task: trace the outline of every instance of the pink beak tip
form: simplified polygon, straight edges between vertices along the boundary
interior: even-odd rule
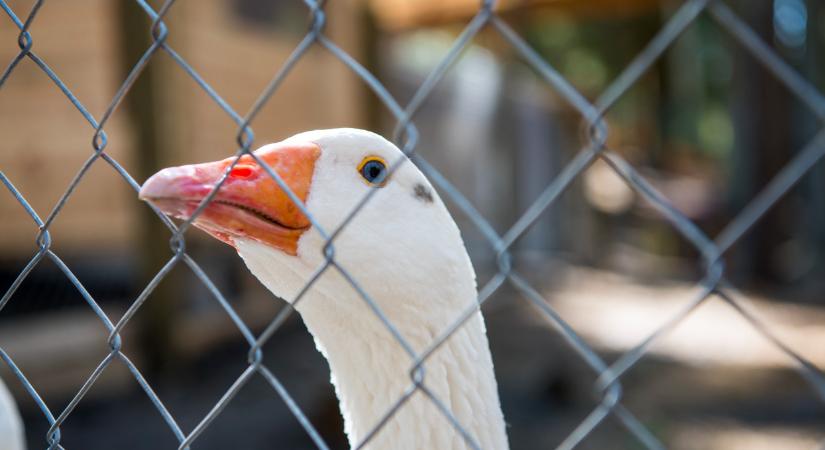
[[[145,181],[140,190],[138,196],[141,200],[148,201],[161,198],[173,198],[180,197],[183,193],[183,188],[186,183],[191,177],[190,169],[188,171],[185,165],[180,167],[173,167],[164,169],[153,175]]]

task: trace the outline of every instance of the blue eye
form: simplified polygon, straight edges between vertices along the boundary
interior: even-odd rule
[[[377,157],[368,157],[359,165],[359,171],[362,177],[370,184],[374,186],[381,186],[385,182],[387,175],[387,170],[386,165],[382,159]]]

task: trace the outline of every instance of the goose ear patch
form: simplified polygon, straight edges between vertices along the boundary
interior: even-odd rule
[[[419,200],[426,203],[433,203],[434,200],[429,188],[420,183],[415,185],[413,192],[414,197]]]

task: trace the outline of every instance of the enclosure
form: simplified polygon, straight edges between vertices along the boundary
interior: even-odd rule
[[[22,414],[28,448],[106,449],[191,448],[348,448],[329,369],[297,313],[255,280],[234,250],[184,222],[173,222],[136,196],[145,178],[165,167],[242,155],[305,130],[348,126],[373,130],[392,140],[429,178],[456,220],[475,268],[511,449],[825,449],[825,210],[825,96],[825,4],[812,0],[438,0],[279,0],[0,1],[5,16],[0,31],[0,147],[0,373]],[[409,396],[427,396],[427,379],[416,370],[467,320],[464,314],[436,336],[427,351],[410,356],[410,390],[385,417],[404,407]],[[448,408],[440,414],[468,448],[480,448]],[[329,251],[323,268],[358,278],[359,267],[342,267]],[[340,227],[323,231],[333,247]],[[363,302],[375,306],[374,294],[363,290]],[[367,195],[353,214],[370,204]]]

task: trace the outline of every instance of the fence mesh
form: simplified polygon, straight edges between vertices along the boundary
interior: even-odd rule
[[[148,63],[159,53],[166,53],[237,125],[237,158],[251,154],[254,137],[252,125],[258,113],[307,51],[314,46],[323,48],[356,74],[378,97],[396,120],[394,141],[469,218],[496,251],[497,273],[479,290],[478,303],[484,303],[507,282],[557,329],[566,342],[596,374],[600,403],[557,447],[561,449],[574,448],[611,415],[647,449],[662,449],[666,446],[622,404],[622,376],[644,357],[651,345],[700,305],[712,301],[728,303],[758,332],[797,363],[797,368],[810,385],[812,393],[825,403],[825,376],[821,370],[778,339],[744,304],[742,296],[726,279],[722,256],[797,182],[825,155],[825,127],[809,142],[715,238],[709,236],[677,209],[626,160],[606,146],[609,131],[603,115],[620,99],[701,14],[707,14],[810,109],[822,123],[825,119],[825,97],[787,64],[722,0],[689,0],[683,3],[654,37],[593,103],[589,101],[495,12],[495,0],[484,1],[443,58],[421,84],[407,105],[400,104],[374,75],[324,34],[326,18],[323,1],[304,0],[310,14],[309,30],[245,115],[238,113],[167,43],[168,29],[163,20],[176,2],[168,0],[157,10],[144,0],[135,0],[152,21],[150,32],[153,40],[114,95],[102,116],[95,118],[54,70],[34,51],[35,38],[29,31],[45,2],[37,0],[28,13],[15,12],[4,0],[0,5],[19,31],[19,51],[0,76],[0,89],[25,57],[32,60],[54,83],[90,125],[92,152],[47,216],[42,217],[1,171],[0,179],[39,229],[35,244],[36,251],[0,300],[1,311],[33,269],[45,259],[52,260],[73,285],[109,332],[109,351],[62,411],[52,411],[8,353],[0,348],[0,355],[51,424],[45,439],[48,449],[61,448],[61,425],[111,364],[123,364],[130,371],[178,441],[180,449],[190,448],[249,380],[259,375],[274,388],[317,447],[324,450],[328,446],[262,358],[261,347],[269,340],[323,271],[338,271],[346,278],[410,356],[410,385],[356,448],[364,447],[417,391],[424,394],[434,403],[471,449],[480,446],[445,404],[428,388],[424,368],[429,357],[477,311],[475,306],[467,309],[423,351],[415,352],[369,294],[354,281],[356,273],[335,261],[335,239],[376,191],[366,195],[336,229],[322,229],[278,175],[259,160],[270,176],[282,187],[326,239],[325,260],[291,305],[281,310],[260,335],[254,334],[200,267],[187,253],[183,234],[221,186],[223,179],[199,206],[191,218],[178,227],[156,209],[157,217],[172,230],[172,255],[118,321],[111,320],[70,269],[52,249],[50,227],[93,164],[109,164],[137,193],[140,184],[108,153],[105,126]],[[697,295],[642,341],[611,364],[602,359],[511,264],[510,248],[585,169],[597,159],[604,161],[700,252],[705,272]],[[497,31],[550,87],[578,111],[587,127],[587,143],[504,234],[499,234],[450,181],[415,153],[418,136],[413,117],[480,30],[486,27]],[[183,430],[133,362],[122,351],[121,332],[173,267],[182,264],[189,267],[230,317],[249,345],[248,366],[193,430]],[[390,172],[404,161],[391,163]]]

